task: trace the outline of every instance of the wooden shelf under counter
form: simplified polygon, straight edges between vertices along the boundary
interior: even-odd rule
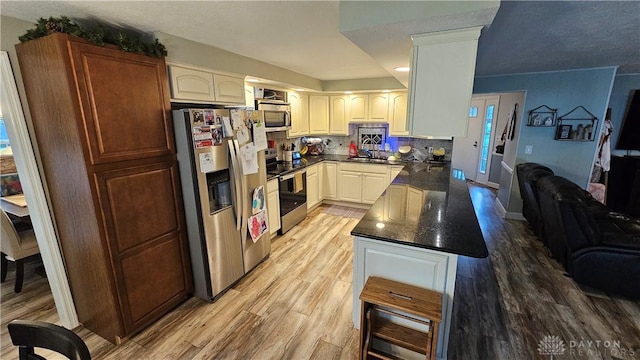
[[[362,311],[360,334],[360,359],[365,359],[370,357],[384,359],[394,358],[394,356],[372,348],[372,340],[377,339],[427,356],[427,359],[435,359],[439,324],[442,317],[442,293],[378,277],[369,277],[360,295]],[[408,322],[425,327],[426,331],[419,330],[399,323],[401,321]]]

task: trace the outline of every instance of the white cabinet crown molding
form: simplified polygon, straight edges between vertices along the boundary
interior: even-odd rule
[[[248,75],[244,74],[240,74],[231,72],[198,66],[184,63],[176,62],[166,62],[167,67],[175,66],[193,70],[200,71],[209,72],[217,74],[245,79]]]
[[[449,43],[479,39],[482,27],[484,26],[477,26],[479,27],[474,27],[459,29],[442,31],[429,33],[412,35],[411,38],[414,46],[432,45],[435,44]]]

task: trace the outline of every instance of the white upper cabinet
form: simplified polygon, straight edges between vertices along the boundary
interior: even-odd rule
[[[171,91],[172,99],[206,101],[215,102],[213,73],[186,68],[175,66],[169,66],[171,81]]]
[[[253,86],[246,84],[245,85],[245,103],[248,108],[255,109],[255,105],[254,88]]]
[[[477,45],[481,27],[437,32],[412,36],[413,46],[409,92],[409,113],[410,133],[414,136],[447,137],[467,136],[468,118],[468,113],[472,92],[475,69]]]
[[[309,135],[309,95],[293,92],[289,92],[287,97],[291,107],[291,128],[286,135],[290,138]]]
[[[350,122],[388,122],[390,126],[389,131],[392,136],[408,135],[406,122],[407,104],[407,91],[397,91],[389,93],[369,93],[353,94],[348,97],[348,110]]]
[[[309,95],[309,132],[314,135],[325,134],[329,133],[329,95]]]
[[[203,69],[199,69],[175,65],[170,65],[169,69],[171,85],[171,100],[179,102],[220,103],[240,104],[245,105],[245,84],[243,78],[219,74]]]
[[[389,93],[380,93],[378,94],[369,94],[369,103],[368,120],[372,122],[388,122],[389,98]]]
[[[350,121],[357,122],[363,122],[368,120],[368,114],[369,94],[354,94],[349,96],[350,117]]]
[[[389,94],[389,116],[388,120],[389,124],[389,136],[404,136],[409,135],[407,124],[407,98],[408,100],[407,92],[393,92]]]
[[[215,98],[217,102],[236,103],[245,104],[245,94],[244,79],[240,78],[217,74],[213,74],[215,91]]]
[[[330,120],[329,118],[330,134],[333,135],[349,135],[348,125],[350,117],[349,105],[350,97],[346,95],[344,96],[330,96]]]

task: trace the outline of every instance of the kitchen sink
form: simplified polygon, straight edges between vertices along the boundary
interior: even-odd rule
[[[352,158],[348,158],[347,161],[354,162],[369,163],[384,164],[401,163],[399,162],[391,162],[385,159],[379,158],[358,157],[354,157]]]
[[[390,162],[385,159],[370,159],[371,160],[368,162],[374,163],[382,163],[387,164]]]
[[[356,162],[367,162],[367,163],[373,160],[367,157],[351,157],[353,158],[348,158],[347,161]]]

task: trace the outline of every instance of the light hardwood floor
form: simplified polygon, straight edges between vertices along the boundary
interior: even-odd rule
[[[274,239],[271,256],[213,305],[193,297],[123,345],[116,347],[82,327],[76,330],[87,343],[94,359],[355,359],[357,354],[357,333],[351,322],[351,288],[352,242],[349,232],[363,214],[362,210],[323,205],[310,213],[307,219],[283,236]],[[539,342],[546,335],[558,335],[566,342],[566,353],[557,359],[640,359],[640,304],[622,299],[613,299],[593,291],[585,292],[566,276],[559,265],[549,258],[545,249],[523,222],[503,219],[498,214],[494,191],[471,184],[471,195],[490,254],[486,259],[459,258],[449,359],[548,359],[537,352]],[[0,359],[17,359],[17,350],[11,344],[6,328],[8,322],[15,318],[59,322],[46,279],[34,273],[35,264],[29,264],[25,271],[25,282],[22,294],[13,294],[14,271],[10,271],[1,291]],[[618,340],[625,353],[597,351],[570,354],[569,341]]]

